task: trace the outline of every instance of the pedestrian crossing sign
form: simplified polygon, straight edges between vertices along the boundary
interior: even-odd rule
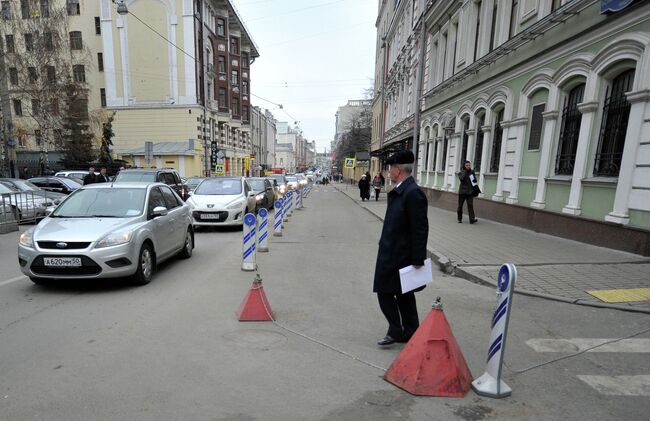
[[[218,175],[225,175],[224,164],[216,164],[215,167],[215,173]]]
[[[354,158],[345,158],[345,162],[344,167],[347,168],[355,168],[355,163],[356,159]]]

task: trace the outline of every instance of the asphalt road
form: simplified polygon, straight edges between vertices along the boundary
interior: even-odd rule
[[[642,383],[631,396],[605,394],[578,376],[636,376],[650,376],[650,349],[643,348],[648,332],[633,338],[628,352],[587,352],[520,373],[514,371],[573,354],[578,347],[543,353],[529,344],[533,339],[618,338],[650,327],[650,317],[613,310],[588,308],[515,295],[507,345],[504,380],[513,390],[513,396],[498,401],[470,394],[459,399],[412,396],[380,378],[403,346],[380,350],[374,343],[385,334],[386,325],[370,289],[381,222],[345,196],[326,186],[317,186],[302,211],[295,211],[282,236],[271,238],[269,253],[257,255],[264,287],[279,324],[268,322],[238,322],[234,314],[253,281],[254,274],[240,271],[241,231],[227,230],[197,232],[194,256],[188,260],[173,260],[163,265],[150,285],[135,288],[122,281],[78,281],[38,287],[19,275],[15,252],[16,233],[0,235],[0,420],[75,420],[378,420],[483,419],[506,420],[643,420],[650,411],[650,390]],[[421,320],[427,316],[430,302],[441,295],[447,318],[475,378],[484,372],[495,290],[436,273],[434,283],[417,295]]]

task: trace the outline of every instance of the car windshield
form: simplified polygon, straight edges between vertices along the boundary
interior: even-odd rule
[[[263,191],[266,189],[265,185],[264,180],[258,179],[248,179],[248,181],[254,191],[258,192]]]
[[[79,190],[74,193],[58,207],[51,215],[51,217],[70,218],[82,218],[103,217],[126,218],[138,216],[143,213],[146,189],[142,188],[102,188],[100,189],[92,188]]]
[[[17,179],[13,179],[10,181],[6,181],[6,184],[10,184],[22,191],[42,191],[42,189],[28,181],[24,180]]]
[[[185,184],[191,186],[197,186],[200,182],[204,180],[203,178],[191,178],[186,180]]]
[[[194,193],[197,195],[234,195],[242,193],[242,185],[240,179],[210,179],[203,182],[195,189]]]
[[[296,182],[297,180],[297,178],[293,176],[287,176],[286,178],[288,182]]]
[[[270,178],[276,180],[276,182],[280,185],[284,184],[285,182],[284,176],[272,176],[268,178]]]
[[[13,186],[12,186],[3,182],[0,182],[0,193],[5,194],[18,192],[20,191]]]
[[[156,182],[156,176],[155,172],[150,172],[128,171],[121,171],[116,177],[115,182],[136,182],[140,181],[147,182]]]

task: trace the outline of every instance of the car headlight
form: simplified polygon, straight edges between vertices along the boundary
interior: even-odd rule
[[[34,244],[33,235],[36,227],[32,227],[20,235],[19,240],[20,245],[24,246],[25,247],[33,248]]]
[[[284,194],[286,191],[286,187],[285,185],[281,185],[279,189],[280,193]]]
[[[133,235],[133,231],[121,231],[123,232],[111,233],[99,240],[95,248],[102,248],[124,244],[129,242]]]
[[[237,209],[243,206],[244,205],[244,201],[237,201],[227,206],[227,209],[231,210],[233,209]]]
[[[261,194],[256,195],[256,200],[263,200],[264,198],[264,194],[260,193]]]

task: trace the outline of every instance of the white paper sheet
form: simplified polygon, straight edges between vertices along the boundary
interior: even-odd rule
[[[408,292],[432,282],[433,277],[432,272],[432,263],[430,258],[428,258],[424,261],[424,265],[418,269],[411,265],[404,268],[399,269],[400,278],[402,293]]]

